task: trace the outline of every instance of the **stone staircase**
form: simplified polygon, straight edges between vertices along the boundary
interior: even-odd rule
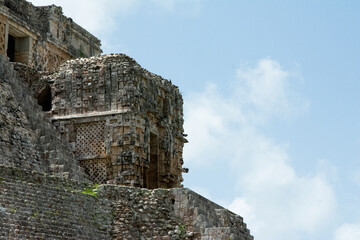
[[[13,239],[54,239],[58,240],[62,239],[71,240],[79,239],[83,240],[92,239],[111,239],[110,233],[111,229],[112,217],[110,202],[105,199],[100,200],[81,191],[88,185],[79,182],[47,175],[42,173],[4,166],[0,166],[0,240]]]
[[[43,111],[41,107],[33,96],[34,95],[27,83],[24,82],[19,76],[18,72],[13,69],[13,64],[8,62],[8,59],[0,55],[0,73],[6,84],[10,85],[13,96],[21,111],[25,115],[30,128],[28,131],[31,131],[33,136],[36,136],[33,140],[35,147],[40,154],[41,161],[35,170],[40,170],[52,175],[79,180],[86,180],[85,175],[69,147],[65,142],[61,140],[60,135],[52,124],[51,124],[49,119]]]

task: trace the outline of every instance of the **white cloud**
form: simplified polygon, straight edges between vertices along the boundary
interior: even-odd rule
[[[239,82],[238,90],[240,93],[240,97],[243,98],[243,102],[252,104],[255,109],[259,111],[264,111],[268,114],[274,111],[282,111],[288,108],[287,89],[287,80],[289,77],[289,73],[281,69],[280,65],[277,62],[270,59],[262,59],[256,68],[244,69],[237,69],[237,75]]]
[[[241,120],[244,120],[241,112],[239,108],[233,105],[229,99],[225,99],[217,93],[216,85],[208,85],[204,93],[193,95],[186,99],[185,107],[190,106],[189,108],[186,108],[185,131],[190,134],[189,137],[191,144],[187,144],[184,154],[184,158],[189,162],[195,160],[195,162],[206,162],[217,159],[213,157],[218,154],[219,160],[221,156],[225,157],[228,153],[221,152],[217,150],[226,148],[227,141],[228,127],[229,122],[235,121],[239,124],[246,124]],[[215,154],[210,160],[203,157],[204,153],[210,153]]]
[[[118,0],[114,1],[110,0],[104,0],[100,1],[96,0],[79,0],[75,1],[71,0],[31,0],[32,3],[37,6],[41,6],[54,4],[63,8],[63,11],[66,16],[72,18],[75,22],[89,31],[94,34],[99,34],[105,31],[110,31],[116,22],[115,17],[119,15],[125,15],[132,14],[139,6],[142,0],[133,0],[129,1],[125,0]]]
[[[244,198],[238,197],[233,200],[233,201],[227,208],[235,213],[236,213],[244,217],[246,216],[246,221],[251,221],[251,222],[255,220],[255,214],[254,216],[255,211],[254,206],[249,204],[247,200]]]
[[[254,67],[237,69],[237,80],[232,85],[232,90],[229,95],[224,96],[219,93],[216,85],[210,83],[204,92],[193,94],[185,98],[185,130],[189,135],[189,141],[184,150],[184,159],[188,165],[206,166],[220,164],[227,164],[229,172],[236,172],[237,182],[232,190],[237,196],[228,207],[242,216],[257,240],[265,239],[269,240],[296,239],[302,234],[311,234],[326,227],[333,215],[336,205],[334,191],[325,174],[315,171],[309,176],[299,176],[291,165],[291,160],[288,154],[289,143],[280,144],[261,132],[261,127],[276,119],[283,119],[291,115],[303,113],[308,108],[308,102],[300,98],[297,93],[293,91],[294,86],[303,80],[298,78],[298,74],[283,70],[278,62],[270,59],[263,59]]]
[[[257,239],[293,239],[300,234],[304,233],[311,234],[325,227],[334,214],[336,206],[335,194],[326,177],[321,173],[316,173],[312,176],[303,177],[297,175],[295,171],[290,164],[286,151],[286,147],[276,144],[255,132],[240,136],[236,134],[236,138],[242,138],[246,139],[247,143],[240,143],[236,151],[241,152],[232,159],[229,165],[234,169],[239,169],[238,178],[237,191],[241,198],[245,200],[249,207],[242,213],[242,202],[238,203],[235,199],[229,206],[230,209],[243,216]],[[238,204],[240,204],[240,209],[236,209]]]
[[[292,89],[293,86],[301,82],[301,77],[295,72],[289,72],[282,69],[279,63],[269,58],[266,58],[259,61],[258,65],[254,68],[248,68],[244,67],[237,69],[236,73],[238,80],[235,85],[236,93],[237,97],[248,116],[253,121],[262,121],[274,116],[281,116],[281,117],[293,115],[307,110],[308,106],[308,102],[305,100],[300,98]]]
[[[117,40],[113,37],[120,31],[122,24],[128,24],[123,17],[128,17],[137,14],[147,14],[151,16],[160,14],[196,15],[200,12],[201,6],[201,0],[129,0],[77,0],[30,0],[36,6],[43,6],[55,4],[62,7],[65,16],[73,19],[78,24],[100,39],[102,42],[102,48],[105,53],[109,53],[113,51],[113,49],[122,49],[122,52],[128,52],[127,47],[122,44],[121,39]]]
[[[335,240],[359,240],[360,238],[360,224],[342,224],[335,232]]]
[[[194,14],[198,12],[200,8],[200,0],[150,0],[152,1],[144,0],[100,0],[52,0],[31,0],[32,3],[37,6],[42,6],[54,4],[62,7],[63,11],[66,16],[71,18],[78,24],[97,36],[111,33],[114,27],[124,23],[117,21],[117,17],[122,16],[127,16],[135,14],[142,8],[148,8],[148,12],[153,14],[155,12],[178,12]]]

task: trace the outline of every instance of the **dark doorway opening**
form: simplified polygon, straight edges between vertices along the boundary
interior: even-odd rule
[[[52,103],[51,88],[48,84],[38,95],[37,98],[38,104],[42,106],[42,110],[45,111],[50,111],[52,108]]]
[[[169,99],[165,98],[163,101],[163,116],[164,118],[168,118],[168,117],[170,113],[170,103]]]
[[[150,165],[149,167],[147,177],[148,175],[148,188],[153,189],[158,188],[159,186],[159,169],[158,150],[158,136],[152,133],[150,133]]]
[[[142,187],[144,188],[148,188],[147,179],[148,181],[147,174],[147,169],[144,169],[143,172],[143,182]]]
[[[8,40],[7,55],[10,59],[10,62],[14,62],[15,60],[15,39],[12,35],[8,35]]]

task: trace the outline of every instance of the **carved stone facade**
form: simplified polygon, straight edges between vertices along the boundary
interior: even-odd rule
[[[98,55],[103,51],[100,48],[101,43],[98,39],[68,18],[63,15],[62,8],[54,5],[43,7],[36,7],[24,0],[0,0],[0,54],[9,57],[11,62],[20,62],[41,71],[55,71],[63,61],[79,57],[88,57]]]
[[[71,60],[67,59],[97,55],[101,52],[99,40],[62,15],[61,8],[56,6],[36,7],[24,0],[0,0],[0,239],[179,239],[192,240],[233,239],[254,240],[242,218],[186,188],[182,188],[182,173],[188,170],[183,168],[182,150],[186,141],[183,126],[183,100],[178,88],[169,81],[144,69],[131,58],[123,54],[109,55]]]
[[[186,140],[183,135],[183,127],[182,98],[177,88],[168,81],[143,69],[132,59],[124,55],[117,55],[69,60],[79,57],[87,57],[101,54],[100,41],[68,18],[63,15],[61,7],[54,6],[36,7],[24,0],[0,0],[0,53],[8,57],[11,62],[18,62],[14,66],[22,77],[34,91],[38,102],[51,118],[64,140],[69,143],[76,158],[90,179],[97,183],[108,183],[151,188],[169,188],[181,186],[183,169],[182,150]],[[39,80],[40,75],[37,71],[57,72],[52,75],[48,75]],[[69,61],[60,66],[65,60]]]
[[[53,123],[58,129],[64,140],[70,143],[77,158],[92,181],[99,183],[108,183],[151,188],[171,188],[181,186],[183,169],[182,149],[186,140],[183,133],[183,100],[178,88],[166,80],[141,68],[134,60],[124,54],[118,54],[84,59],[70,60],[60,66],[60,70],[47,78],[51,86],[52,104],[51,114]]]
[[[206,240],[213,239],[254,240],[242,218],[210,201],[186,188],[158,189],[150,190],[110,184],[96,185],[85,179],[81,168],[68,146],[45,115],[50,113],[41,110],[28,86],[34,82],[29,78],[36,76],[33,71],[26,71],[26,66],[19,63],[10,63],[6,57],[0,55],[0,239],[119,239]],[[146,89],[159,90],[147,94],[148,103],[136,100],[132,106],[142,105],[143,112],[129,108],[136,117],[145,119],[152,114],[157,118],[163,114],[157,111],[162,105],[151,100],[150,95],[154,99],[161,90],[165,90],[164,97],[169,96],[168,116],[164,123],[175,123],[174,113],[180,110],[181,99],[176,99],[179,93],[177,89],[167,81],[142,69],[131,59],[123,55],[117,55],[78,61],[74,61],[74,76],[79,76],[80,71],[87,72],[85,66],[89,66],[95,61],[99,63],[99,69],[109,69],[113,66],[125,70],[121,63],[130,62],[128,70],[136,75],[146,77]],[[107,124],[115,124],[112,120],[117,119],[119,127],[121,121],[131,126],[133,118],[122,118],[124,115],[106,115],[104,110],[98,117],[104,119],[105,123],[85,115],[75,136],[75,143],[81,143],[79,154],[85,157],[104,152],[108,151],[106,142],[98,141],[108,136]],[[80,164],[87,165],[94,182],[100,182],[110,174],[114,175],[113,166],[107,162],[108,158],[80,160]],[[60,72],[51,77],[53,87],[63,80],[62,73],[66,79],[72,79],[72,68],[69,62],[61,68]],[[178,131],[172,125],[164,128],[172,133],[172,138],[183,138],[175,136]],[[80,119],[66,114],[61,116],[67,118],[75,123]],[[59,119],[54,121],[60,124],[68,120]],[[63,88],[70,95],[72,87]],[[66,129],[58,127],[64,137]],[[112,78],[110,82],[118,82],[120,78]],[[134,80],[135,87],[141,82]],[[138,146],[126,145],[130,149]],[[131,89],[124,91],[131,95]],[[103,172],[106,167],[112,171]]]
[[[6,53],[5,41],[6,39],[6,24],[7,20],[5,16],[0,15],[0,54],[5,55]]]

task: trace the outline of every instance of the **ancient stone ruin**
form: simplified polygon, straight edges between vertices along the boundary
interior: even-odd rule
[[[100,41],[63,14],[60,6],[36,7],[24,0],[0,0],[0,239],[208,239],[253,239],[242,218],[182,186],[182,173],[189,171],[183,167],[182,150],[186,142],[183,126],[183,100],[178,88],[169,81],[144,69],[133,59],[123,54],[100,55]]]
[[[38,70],[52,71],[57,69],[62,61],[80,57],[87,57],[100,54],[102,52],[100,48],[100,41],[84,29],[62,14],[62,8],[54,5],[43,7],[34,7],[32,4],[22,0],[0,0],[0,54],[7,55],[11,62],[20,62]]]
[[[183,116],[182,109],[183,101],[178,89],[168,81],[143,69],[132,59],[124,55],[106,55],[101,57],[94,57],[69,61],[62,65],[56,73],[47,77],[49,83],[51,87],[52,101],[51,118],[53,123],[61,134],[63,140],[70,143],[77,159],[92,181],[98,183],[109,183],[150,188],[172,188],[181,186],[183,169],[182,151],[185,140],[183,132]]]

